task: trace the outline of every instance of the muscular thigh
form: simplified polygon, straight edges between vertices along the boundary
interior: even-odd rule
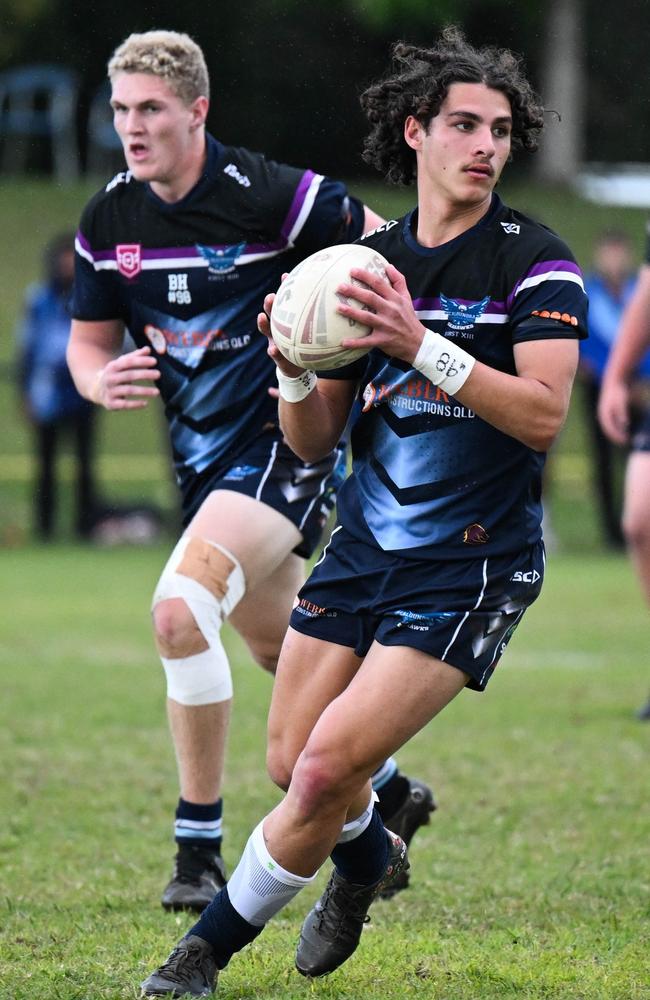
[[[305,561],[291,552],[268,576],[261,580],[255,588],[248,590],[229,617],[229,622],[251,646],[275,652],[276,658],[285,635],[296,593],[304,581],[305,571]]]
[[[284,563],[301,538],[298,528],[287,518],[269,506],[241,493],[225,490],[216,490],[207,497],[187,528],[188,535],[207,539],[225,548],[239,561],[245,577],[247,593],[254,591]]]
[[[325,708],[312,730],[307,743],[307,752],[334,757],[344,772],[355,772],[363,778],[368,777],[379,764],[402,746],[442,710],[467,684],[470,675],[417,649],[409,647],[387,647],[374,642],[360,667],[344,690]]]
[[[283,644],[274,685],[268,724],[269,753],[276,763],[280,762],[285,771],[290,773],[311,732],[314,725],[328,705],[345,690],[358,670],[362,661],[351,648],[304,635],[289,628]]]

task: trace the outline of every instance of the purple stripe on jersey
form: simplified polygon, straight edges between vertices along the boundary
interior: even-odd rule
[[[178,247],[176,248],[142,248],[141,253],[142,259],[157,260],[161,260],[175,258],[195,258],[201,256],[199,251],[194,247]],[[212,249],[219,250],[224,248],[215,245]]]
[[[421,311],[428,310],[439,310],[446,312],[440,298],[426,299],[413,299],[414,308]],[[506,304],[501,302],[490,302],[484,312],[484,314],[502,315],[507,313]],[[452,299],[456,304],[469,306],[476,305],[476,301],[458,298]]]
[[[141,248],[141,260],[190,259],[195,259],[202,256],[196,247],[180,247],[176,248]],[[287,244],[287,240],[278,240],[272,243],[264,244],[247,244],[240,255],[255,253],[262,253],[284,250]],[[89,242],[79,232],[78,237],[81,245],[92,257],[96,261],[116,260],[116,252],[114,248],[100,251],[92,251]],[[224,251],[230,248],[233,244],[222,244],[220,245],[208,245],[210,249],[217,251]]]
[[[267,244],[247,244],[244,253],[252,254],[284,250],[287,246],[287,239],[281,239]]]
[[[582,277],[582,273],[578,265],[574,262],[566,260],[551,260],[537,263],[528,271],[526,277],[534,276],[557,270],[570,272]]]
[[[510,309],[519,290],[523,282],[529,278],[549,273],[555,271],[566,272],[582,277],[582,273],[579,267],[575,262],[564,260],[551,260],[537,263],[519,280],[508,297],[506,304]]]
[[[84,250],[88,252],[88,253],[92,253],[90,245],[86,238],[84,236],[80,229],[76,234],[76,238]]]
[[[304,204],[308,192],[313,180],[316,176],[315,172],[307,169],[303,175],[294,195],[293,200],[288,213],[281,228],[281,234],[287,241],[297,218]]]

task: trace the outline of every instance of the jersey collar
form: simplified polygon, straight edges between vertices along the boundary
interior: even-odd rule
[[[503,208],[503,204],[499,196],[493,192],[490,207],[484,216],[474,225],[453,239],[438,246],[430,248],[422,246],[413,235],[417,228],[417,219],[418,211],[417,207],[410,212],[404,217],[403,228],[403,238],[408,247],[418,255],[426,257],[434,256],[446,251],[450,248],[454,248],[471,237],[474,233],[488,227]]]
[[[217,174],[219,163],[222,157],[224,146],[208,133],[206,133],[206,159],[203,171],[197,182],[183,198],[175,202],[165,202],[156,195],[147,182],[145,186],[148,195],[161,209],[172,212],[185,206],[196,198],[201,196],[206,186],[210,184]]]

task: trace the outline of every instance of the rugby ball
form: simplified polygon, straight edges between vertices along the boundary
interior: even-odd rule
[[[333,369],[349,364],[366,354],[370,349],[361,343],[372,329],[337,313],[337,304],[354,301],[336,292],[340,284],[352,282],[362,287],[362,283],[350,277],[350,269],[357,267],[383,277],[387,261],[381,254],[367,246],[355,244],[343,244],[320,250],[305,259],[291,271],[276,294],[271,313],[270,323],[273,340],[284,357],[299,367],[318,371]],[[359,348],[341,348],[341,340],[355,338],[361,341]]]

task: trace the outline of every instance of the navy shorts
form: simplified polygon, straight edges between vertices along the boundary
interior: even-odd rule
[[[543,582],[545,555],[542,541],[519,554],[455,560],[404,559],[352,537],[341,527],[336,528],[324,553],[301,590],[290,620],[291,627],[303,634],[352,648],[359,657],[365,656],[374,640],[385,646],[406,646],[416,648],[469,674],[468,688],[483,691],[527,607],[538,597]]]
[[[323,529],[334,507],[337,492],[346,475],[346,458],[344,446],[338,448],[318,463],[304,463],[274,434],[263,435],[228,466],[220,465],[181,482],[183,526],[187,526],[210,493],[216,490],[227,490],[245,494],[271,507],[289,519],[302,533],[302,541],[294,551],[306,559],[313,553],[320,541]]]

